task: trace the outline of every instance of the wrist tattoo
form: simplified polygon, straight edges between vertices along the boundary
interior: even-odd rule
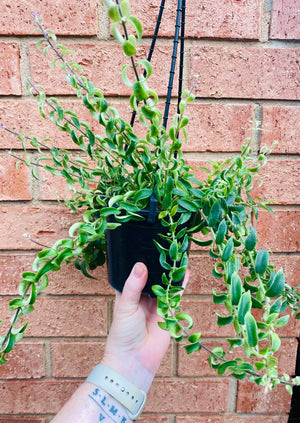
[[[99,422],[111,421],[114,423],[123,423],[130,422],[129,417],[124,416],[122,411],[113,404],[109,396],[100,389],[96,388],[88,397],[100,408]]]

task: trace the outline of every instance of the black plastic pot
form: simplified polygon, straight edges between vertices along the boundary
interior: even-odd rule
[[[106,235],[107,264],[108,272],[108,279],[111,286],[121,293],[124,285],[135,263],[142,262],[148,267],[148,279],[145,287],[143,293],[155,298],[155,296],[151,288],[154,284],[164,286],[161,281],[163,272],[169,272],[161,266],[159,260],[159,253],[154,244],[153,239],[157,240],[163,247],[169,248],[169,244],[157,234],[167,234],[169,228],[162,226],[157,217],[154,223],[149,223],[147,220],[147,211],[143,210],[139,213],[146,217],[145,221],[130,221],[125,223],[113,230],[107,230]],[[182,286],[182,281],[174,284],[176,286]],[[109,221],[115,221],[113,217],[109,217]]]

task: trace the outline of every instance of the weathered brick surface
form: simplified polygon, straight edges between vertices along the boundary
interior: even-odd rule
[[[176,417],[176,423],[187,423],[185,422],[194,423],[254,423],[266,423],[264,422],[273,423],[286,423],[288,418],[285,414],[275,416],[267,414],[261,415],[250,415],[248,416],[244,414],[242,415],[235,414],[233,415],[216,415],[206,414],[208,415],[196,416],[191,415],[179,416]]]
[[[227,406],[229,386],[229,382],[226,378],[220,379],[211,379],[207,378],[202,380],[194,379],[183,379],[169,380],[165,379],[154,381],[148,394],[148,400],[145,408],[145,412],[150,412],[163,411],[167,413],[184,413],[191,412],[195,413],[216,412],[223,412],[227,410]]]
[[[94,45],[90,44],[81,45],[83,44],[67,45],[77,53],[69,56],[67,60],[76,60],[79,64],[83,66],[83,74],[93,81],[94,84],[103,90],[104,94],[109,95],[131,95],[131,90],[122,81],[120,74],[122,66],[129,61],[122,57],[121,47],[117,44],[108,42],[108,43],[100,42]],[[37,84],[43,85],[49,94],[65,94],[74,93],[74,89],[68,86],[65,81],[64,74],[57,65],[55,72],[51,71],[50,65],[53,55],[51,51],[46,59],[41,53],[36,51],[35,45],[29,45],[32,80]],[[156,89],[159,95],[166,95],[169,73],[166,69],[166,63],[169,63],[172,52],[172,46],[156,45],[156,54],[153,58],[152,64],[155,75],[155,79],[150,77],[149,81],[149,87]],[[149,47],[141,46],[139,50],[139,55],[138,59],[146,58]],[[133,78],[129,71],[129,77]],[[176,89],[176,81],[173,88]]]
[[[273,255],[271,258],[272,263],[274,264],[276,269],[283,268],[285,274],[286,280],[291,286],[296,286],[298,283],[300,276],[300,258],[299,256],[291,255]]]
[[[51,245],[57,240],[68,235],[68,229],[75,218],[75,214],[62,207],[19,207],[6,207],[2,206],[0,210],[0,217],[2,225],[2,232],[0,242],[0,249],[23,249],[25,250],[36,249],[42,248],[32,243],[27,237],[29,236],[34,240],[46,245]]]
[[[1,42],[0,45],[0,95],[22,95],[21,86],[20,66],[19,59],[19,46],[15,43],[7,43]]]
[[[44,345],[42,342],[22,342],[17,344],[16,344],[15,348],[7,355],[8,361],[6,364],[0,367],[0,379],[39,379],[45,377],[45,368]]]
[[[42,418],[33,418],[35,417],[23,418],[19,419],[14,417],[9,418],[0,416],[0,423],[46,423],[46,419]]]
[[[107,275],[105,266],[99,267],[93,271],[91,273],[95,279],[84,277],[82,273],[75,268],[72,264],[63,264],[59,273],[49,273],[49,284],[46,290],[47,294],[58,295],[114,295],[114,291],[107,282]],[[31,254],[0,254],[0,293],[3,295],[16,295],[18,286],[23,271],[31,270],[31,266],[34,259],[35,255]]]
[[[212,271],[216,262],[216,261],[208,255],[190,255],[189,262],[190,276],[188,284],[185,290],[185,294],[212,294],[212,287],[220,291],[223,287],[224,283],[221,279],[213,278]]]
[[[139,417],[139,421],[142,423],[155,423],[158,421],[164,423],[168,423],[169,421],[169,420],[168,416],[158,415],[160,414],[157,414],[153,415],[142,415]]]
[[[48,119],[46,120],[42,118],[39,112],[37,103],[33,100],[25,100],[20,102],[13,100],[2,100],[0,103],[0,109],[1,121],[6,127],[18,132],[30,133],[38,138],[38,142],[46,138],[52,139],[44,143],[50,148],[54,146],[66,149],[79,149],[71,140],[68,134],[57,129],[53,123]],[[79,120],[89,122],[96,132],[100,131],[99,125],[95,121],[90,115],[87,109],[79,101],[61,100],[61,106],[65,109],[71,108],[79,116]],[[23,148],[17,137],[13,137],[1,128],[0,149],[4,149],[13,148],[14,150]],[[46,106],[45,110],[50,111]],[[29,143],[26,145],[29,147]]]
[[[51,1],[44,4],[37,0],[32,0],[28,2],[25,0],[5,0],[1,12],[1,20],[0,33],[5,35],[10,34],[18,35],[35,34],[36,26],[31,14],[37,12],[46,28],[49,28],[57,34],[64,35],[97,35],[97,21],[96,0],[65,0],[67,1],[55,0]]]
[[[258,230],[259,248],[264,248],[269,249],[274,252],[294,252],[299,251],[299,238],[300,214],[298,210],[288,209],[290,210],[276,210],[274,215],[261,209],[258,220],[255,226]]]
[[[201,74],[195,92],[198,97],[232,98],[278,99],[294,100],[300,99],[300,87],[296,77],[291,79],[290,75],[295,75],[299,73],[298,65],[300,54],[300,49],[286,49],[247,47],[215,46],[202,46],[191,47],[191,59],[190,80],[192,84],[195,74]]]
[[[104,352],[105,342],[78,342],[66,341],[64,342],[51,342],[52,356],[52,376],[58,378],[85,378],[90,373],[94,366],[98,364],[101,360]],[[170,377],[172,370],[172,345],[171,345],[163,361],[157,374],[157,377]]]
[[[220,8],[218,3],[212,0],[209,0],[200,4],[199,6],[195,3],[187,3],[186,10],[186,35],[189,37],[218,38],[257,39],[259,36],[259,21],[261,9],[260,4],[260,0],[252,0],[245,2],[225,2]],[[148,2],[140,4],[133,1],[131,9],[133,13],[141,19],[144,29],[144,35],[152,37],[159,10],[160,0],[152,0]],[[173,37],[176,15],[177,1],[173,0],[165,5],[159,36]]]
[[[270,105],[263,105],[263,130],[261,134],[261,141],[262,145],[271,146],[276,140],[279,144],[274,147],[274,154],[300,154],[300,141],[299,137],[300,125],[300,112],[299,107],[292,106]]]
[[[290,408],[290,404],[291,396],[286,390],[284,386],[278,386],[273,390],[266,395],[262,392],[262,388],[254,385],[246,381],[241,381],[239,385],[237,400],[237,413],[267,413],[280,414],[288,412]]]
[[[211,151],[215,152],[220,151],[225,152],[240,151],[241,146],[245,138],[251,135],[249,129],[253,126],[254,110],[254,105],[236,105],[216,103],[208,104],[193,104],[186,109],[186,114],[190,119],[189,125],[187,129],[188,137],[188,143],[183,145],[184,151]]]
[[[274,0],[272,10],[272,16],[270,32],[270,39],[300,39],[300,19],[299,4],[294,0],[287,0],[283,1],[279,0]]]
[[[41,414],[53,414],[58,412],[59,410],[71,396],[81,382],[66,380],[61,381],[55,380],[33,380],[28,383],[28,381],[16,380],[18,381],[0,381],[0,392],[1,414],[18,414],[22,416],[24,414],[32,414],[36,415]],[[47,397],[47,401],[43,400]]]
[[[19,163],[18,169],[16,169],[16,164],[18,160],[6,154],[0,156],[0,199],[3,201],[8,200],[12,201],[29,200],[32,198],[30,190],[30,169],[23,163]]]
[[[200,300],[188,299],[185,296],[181,303],[182,305],[182,310],[188,313],[193,317],[194,323],[193,331],[198,332],[198,331],[202,332],[203,337],[216,337],[220,336],[225,337],[232,337],[234,332],[232,328],[228,326],[222,327],[220,328],[217,324],[217,318],[214,312],[218,312],[220,315],[224,316],[228,315],[228,313],[223,305],[215,305],[212,300]]]
[[[30,323],[26,330],[26,336],[43,337],[61,337],[65,336],[76,337],[97,337],[107,335],[107,304],[105,299],[101,298],[70,298],[66,299],[60,298],[38,298],[34,306],[34,310],[30,316]],[[2,330],[7,329],[9,325],[8,317],[11,318],[11,313],[7,311],[8,299],[0,299],[1,314],[4,318]],[[24,322],[28,320],[27,316],[20,318]]]
[[[299,204],[300,198],[299,199],[300,185],[300,161],[296,160],[269,160],[266,166],[261,169],[260,174],[262,175],[266,175],[263,179],[263,185],[253,191],[253,196],[257,195],[270,201],[280,204]]]

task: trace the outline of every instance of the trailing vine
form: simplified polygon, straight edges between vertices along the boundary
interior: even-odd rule
[[[98,134],[71,109],[65,109],[56,98],[47,96],[43,88],[28,80],[28,88],[36,99],[42,117],[50,119],[56,127],[69,136],[83,155],[73,157],[69,151],[57,148],[50,138],[39,140],[34,136],[13,130],[2,124],[2,128],[19,138],[24,150],[23,156],[8,152],[31,167],[34,178],[39,178],[37,169],[41,167],[55,176],[62,176],[74,195],[64,203],[72,210],[81,213],[82,219],[71,226],[68,238],[57,241],[52,247],[44,248],[37,254],[32,270],[23,273],[19,286],[19,297],[10,301],[8,309],[14,313],[7,333],[0,337],[0,364],[6,363],[6,356],[23,336],[28,323],[19,323],[21,317],[32,312],[38,293],[46,289],[49,282],[48,273],[61,270],[62,263],[73,263],[87,277],[92,277],[89,272],[105,262],[105,233],[131,220],[144,220],[139,212],[148,208],[151,200],[155,195],[161,226],[168,228],[167,233],[154,240],[164,272],[161,283],[152,287],[158,302],[158,314],[164,318],[160,326],[179,342],[184,341],[187,353],[197,352],[202,348],[208,351],[210,365],[220,374],[227,372],[238,379],[246,378],[269,389],[280,383],[285,385],[290,392],[294,384],[300,384],[299,378],[292,379],[287,375],[279,376],[277,369],[278,360],[275,356],[281,342],[276,330],[289,322],[289,315],[282,314],[288,310],[299,319],[300,291],[286,283],[282,269],[276,271],[270,260],[270,251],[257,248],[257,233],[251,222],[252,212],[257,219],[260,207],[272,211],[266,201],[251,195],[260,170],[265,164],[270,151],[262,149],[257,158],[253,155],[250,139],[245,140],[239,156],[222,161],[209,161],[210,169],[205,169],[208,178],[200,181],[195,178],[194,171],[187,163],[183,155],[182,146],[187,140],[186,127],[189,121],[185,113],[187,105],[194,100],[193,88],[183,93],[178,113],[174,115],[172,124],[168,130],[163,126],[157,93],[148,86],[152,71],[151,63],[144,59],[134,61],[142,35],[142,26],[139,20],[131,15],[129,1],[105,0],[111,20],[111,33],[122,46],[122,54],[127,57],[131,65],[125,63],[121,72],[123,82],[133,90],[129,102],[145,129],[144,138],[139,138],[129,123],[120,117],[117,109],[111,106],[101,90],[81,74],[82,68],[74,61],[67,61],[66,56],[73,52],[58,42],[52,31],[44,29],[37,15],[32,16],[43,36],[37,43],[38,50],[47,43],[42,52],[45,56],[50,48],[56,55],[51,64],[53,70],[59,62],[68,83],[102,129]],[[213,291],[213,302],[224,306],[224,313],[216,315],[219,327],[233,325],[237,336],[228,340],[230,350],[242,346],[247,361],[241,358],[227,360],[225,352],[220,346],[211,350],[201,342],[201,332],[191,333],[193,318],[179,308],[183,287],[178,286],[188,268],[190,242],[209,249],[209,254],[216,262],[212,271],[213,277],[225,280],[223,292]],[[32,161],[27,144],[41,155]],[[260,318],[255,319],[255,309],[262,310]],[[129,70],[133,71],[134,78],[129,76]],[[114,216],[114,223],[107,218]]]

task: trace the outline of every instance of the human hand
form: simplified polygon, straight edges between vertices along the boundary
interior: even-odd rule
[[[122,294],[116,292],[116,298],[113,321],[107,341],[104,356],[101,363],[111,368],[125,377],[139,388],[147,392],[163,358],[167,351],[170,341],[170,336],[168,332],[162,330],[158,325],[158,321],[161,320],[156,311],[157,305],[157,300],[141,294],[147,280],[148,272],[146,266],[142,263],[137,263],[134,267],[124,286]],[[189,274],[187,271],[185,278],[184,285],[187,281]]]

